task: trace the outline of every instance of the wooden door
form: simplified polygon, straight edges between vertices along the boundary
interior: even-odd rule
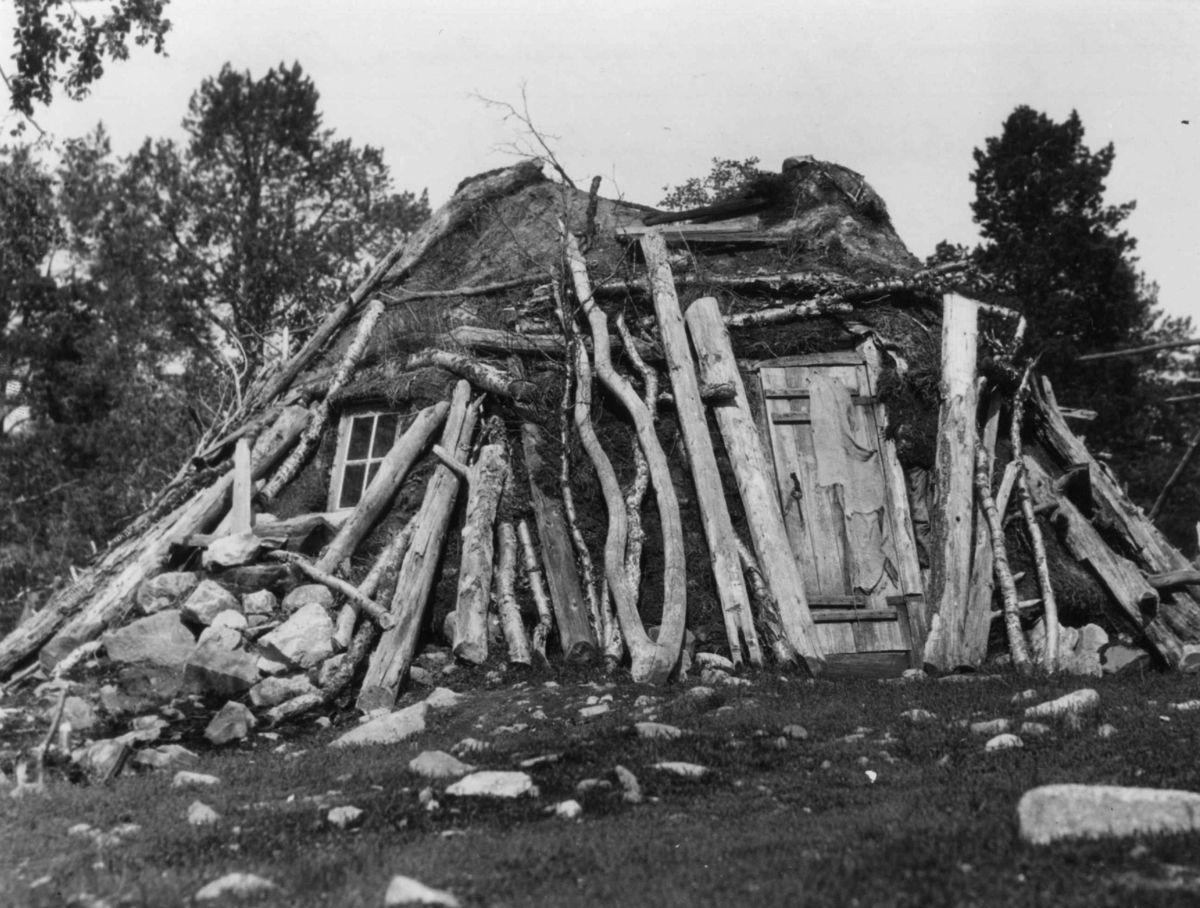
[[[921,591],[903,588],[901,559],[912,549],[910,525],[895,514],[890,486],[900,474],[892,446],[884,443],[879,428],[883,421],[865,358],[857,351],[782,358],[757,365],[763,408],[761,426],[773,460],[788,539],[798,563],[823,652],[830,654],[876,654],[876,661],[919,665],[905,598]]]

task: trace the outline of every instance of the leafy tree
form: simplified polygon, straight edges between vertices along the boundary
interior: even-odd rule
[[[303,332],[361,270],[429,216],[428,194],[395,193],[380,149],[355,146],[322,127],[318,91],[298,65],[281,65],[260,79],[225,66],[217,77],[206,79],[192,98],[184,125],[190,139],[183,149],[169,141],[147,142],[129,165],[129,189],[149,200],[153,223],[169,243],[169,269],[193,310],[219,328],[226,340],[239,346],[250,371],[263,364],[268,334],[286,325]]]
[[[668,185],[663,188],[666,194],[658,205],[668,210],[685,210],[706,206],[737,197],[744,188],[763,173],[757,166],[761,160],[754,156],[740,161],[713,157],[710,173],[703,178],[693,177],[674,187]]]
[[[10,91],[10,108],[28,118],[33,116],[33,103],[51,104],[56,83],[60,83],[70,98],[79,99],[86,95],[92,83],[103,75],[105,59],[124,60],[129,56],[129,39],[137,46],[153,45],[155,53],[163,53],[165,37],[172,25],[163,15],[169,0],[111,0],[99,16],[84,16],[71,0],[14,0],[18,22],[13,32],[16,72],[5,79]]]

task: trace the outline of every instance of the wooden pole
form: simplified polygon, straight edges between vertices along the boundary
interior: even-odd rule
[[[453,652],[458,657],[476,665],[486,661],[488,654],[488,628],[487,615],[492,585],[494,524],[500,497],[508,471],[508,465],[503,447],[497,443],[484,445],[475,464],[468,468],[468,497],[465,523],[462,533],[461,558],[457,592],[455,634]]]
[[[553,625],[553,618],[549,598],[546,591],[541,568],[536,552],[528,522],[522,519],[517,526],[517,535],[521,544],[523,563],[532,596],[535,602],[538,618],[532,637],[532,649],[544,664],[546,660],[546,647],[549,633]]]
[[[699,360],[701,384],[732,384],[736,391],[736,398],[712,406],[730,458],[757,558],[779,610],[784,632],[788,642],[815,676],[823,672],[825,664],[805,594],[801,574],[790,546],[772,479],[774,472],[768,464],[755,425],[729,336],[716,299],[707,296],[691,304],[685,315],[688,330]]]
[[[762,665],[762,652],[754,626],[732,524],[702,402],[683,317],[675,290],[665,242],[655,229],[642,238],[641,245],[646,263],[677,414],[684,438],[693,477],[732,660],[736,667],[742,660],[742,646],[738,631],[744,637],[748,659],[754,665]]]
[[[358,592],[368,598],[373,598],[377,601],[390,603],[394,590],[395,581],[402,560],[414,533],[414,519],[410,519],[391,539],[377,558],[371,570],[358,587]],[[353,639],[359,608],[352,599],[345,603],[339,613],[334,636],[335,646],[339,649],[346,649]],[[375,597],[377,590],[380,595]]]
[[[1194,346],[1200,346],[1200,339],[1191,339],[1191,340],[1168,342],[1120,350],[1088,354],[1076,358],[1076,362],[1093,362],[1107,359],[1138,355],[1145,353],[1176,349],[1181,349]]]
[[[931,515],[931,573],[929,599],[932,613],[924,660],[946,671],[966,662],[963,641],[965,611],[969,600],[973,502],[972,492],[976,443],[977,392],[975,383],[978,306],[972,301],[951,293],[944,298],[940,389],[942,401],[939,416],[937,449],[934,476],[936,493]]]
[[[251,450],[248,440],[243,437],[236,442],[234,458],[230,533],[234,535],[251,533],[253,525],[251,502],[253,491],[253,483],[251,463]]]
[[[1008,562],[1002,524],[991,490],[991,475],[986,452],[982,446],[978,446],[976,452],[975,486],[990,532],[994,570],[1002,591],[1005,624],[1012,661],[1019,672],[1028,674],[1030,670],[1029,652],[1020,623],[1019,602],[1014,579]]]
[[[413,537],[404,557],[390,611],[397,622],[396,626],[384,632],[370,660],[357,702],[358,708],[364,712],[394,704],[401,683],[409,668],[453,511],[460,480],[452,470],[443,465],[436,468],[427,486],[424,501],[416,519]],[[442,432],[442,445],[460,460],[467,456],[482,399],[469,403],[471,390],[469,382],[460,381],[456,387],[448,416]]]
[[[1147,516],[1150,521],[1154,521],[1161,512],[1166,503],[1168,496],[1191,462],[1200,446],[1200,428],[1191,438],[1185,453],[1159,494]]]
[[[511,521],[502,521],[498,528],[498,559],[495,579],[497,606],[508,650],[508,664],[532,665],[532,659],[529,641],[514,593],[517,540],[516,532]]]

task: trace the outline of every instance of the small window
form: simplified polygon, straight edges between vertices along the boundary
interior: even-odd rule
[[[400,422],[399,414],[392,412],[361,412],[343,415],[340,426],[338,445],[330,489],[329,511],[355,508],[377,473],[383,460],[395,442]]]

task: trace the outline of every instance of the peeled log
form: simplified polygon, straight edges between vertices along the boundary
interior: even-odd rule
[[[787,641],[804,661],[812,675],[820,675],[826,664],[818,643],[816,628],[808,608],[802,578],[789,544],[776,491],[771,482],[774,472],[767,462],[737,367],[729,335],[715,298],[707,297],[693,302],[684,315],[700,364],[702,382],[733,384],[737,392],[734,400],[713,406],[736,479],[758,561],[777,605]]]
[[[502,445],[488,444],[481,449],[477,462],[468,469],[468,495],[466,519],[462,534],[462,552],[457,593],[455,635],[453,652],[458,657],[477,665],[487,660],[488,640],[487,614],[492,583],[494,525],[499,499],[509,469]]]
[[[365,711],[394,704],[400,685],[410,665],[452,514],[460,480],[451,469],[443,465],[436,469],[428,484],[424,500],[416,518],[414,534],[403,561],[390,611],[397,625],[384,632],[370,660],[357,703],[359,709]],[[441,437],[442,445],[459,459],[466,457],[477,419],[479,401],[469,405],[471,389],[469,382],[460,381],[456,388],[448,417]]]
[[[495,580],[496,584],[496,599],[502,627],[508,649],[508,660],[509,664],[532,665],[529,641],[514,593],[517,539],[516,532],[511,522],[505,521],[498,526],[499,548]]]
[[[944,298],[940,391],[942,402],[939,414],[934,503],[931,512],[931,572],[929,599],[932,612],[924,659],[944,671],[965,663],[964,626],[970,591],[970,560],[972,552],[973,478],[975,461],[977,394],[975,381],[978,307],[975,302],[951,293]]]

